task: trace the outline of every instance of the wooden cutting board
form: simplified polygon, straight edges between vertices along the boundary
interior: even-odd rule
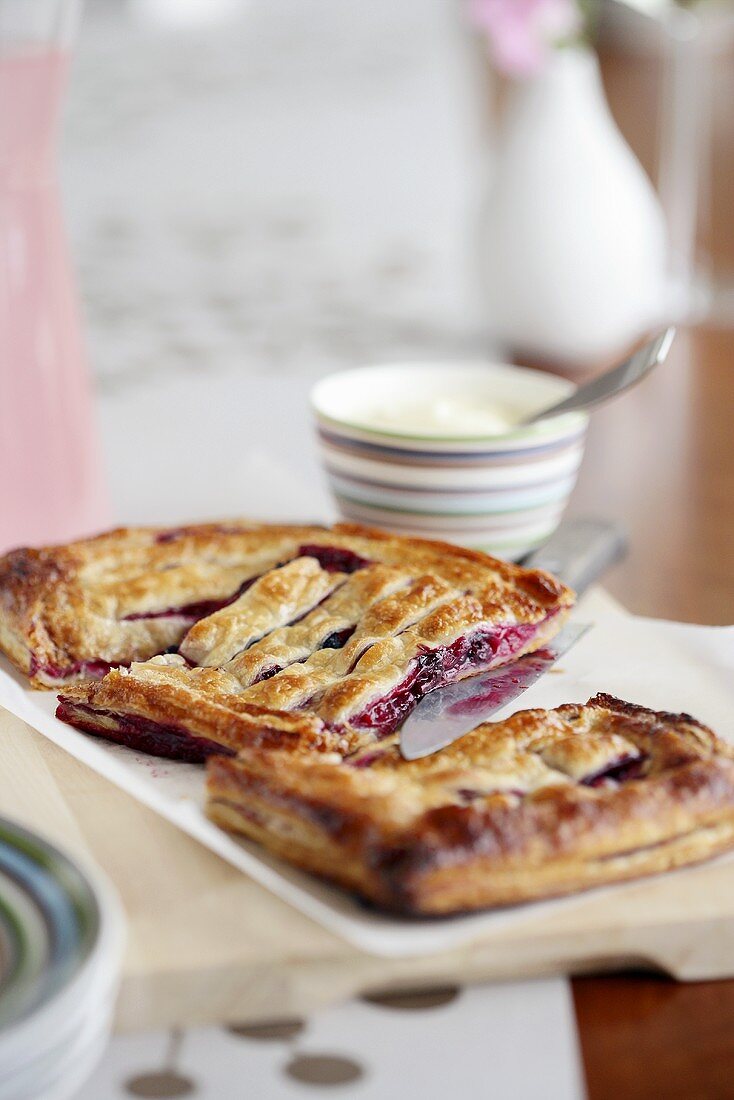
[[[29,826],[70,851],[93,857],[116,885],[129,919],[129,938],[117,1019],[123,1029],[219,1022],[248,1022],[304,1014],[321,1005],[367,991],[425,987],[450,982],[464,983],[521,976],[584,972],[631,966],[656,968],[683,980],[734,976],[734,862],[723,861],[582,897],[576,904],[529,918],[521,927],[498,929],[473,945],[444,954],[401,960],[373,957],[356,950],[293,909],[5,711],[0,711],[0,812]],[[609,600],[597,593],[584,609],[587,615]]]

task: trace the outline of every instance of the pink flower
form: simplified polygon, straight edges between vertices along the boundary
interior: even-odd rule
[[[551,48],[562,39],[571,37],[580,31],[582,21],[578,6],[573,0],[468,0],[471,19],[487,35],[495,65],[508,74],[519,76],[530,75],[542,66]]]

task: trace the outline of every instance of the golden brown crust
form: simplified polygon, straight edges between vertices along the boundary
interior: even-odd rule
[[[71,572],[70,563],[61,555],[53,557],[40,550],[20,549],[6,554],[0,561],[0,648],[22,672],[29,673],[32,653],[48,653],[53,645],[43,625],[43,610],[52,603],[54,587],[68,585]]]
[[[444,914],[550,896],[694,862],[734,844],[734,751],[689,716],[655,712],[605,696],[548,711],[524,711],[501,723],[486,723],[433,757],[407,763],[400,755],[391,714],[439,682],[510,660],[545,643],[560,627],[574,596],[553,578],[442,543],[402,539],[346,523],[335,527],[254,525],[235,521],[169,530],[130,528],[62,547],[16,551],[0,559],[0,647],[36,684],[45,686],[107,671],[103,679],[69,684],[61,698],[59,715],[82,729],[151,752],[194,761],[209,758],[209,815],[225,827],[255,838],[286,859],[354,890],[374,904],[413,915]]]
[[[343,650],[322,651],[253,687],[244,687],[230,669],[234,662],[222,668],[190,667],[181,655],[163,655],[111,671],[100,680],[87,680],[66,686],[60,696],[59,717],[88,731],[109,737],[111,731],[124,731],[126,717],[145,720],[151,727],[174,727],[192,736],[235,751],[248,744],[298,744],[315,750],[347,752],[374,744],[379,732],[350,723],[345,713],[341,721],[334,720],[334,706],[346,700],[353,711],[363,697],[378,693],[395,680],[401,666],[388,664],[387,679],[381,679],[374,665],[384,658],[384,646],[396,646],[398,639],[389,638],[368,648],[352,673],[348,671],[353,656]],[[558,628],[551,619],[516,652],[517,656],[544,643]],[[316,689],[315,672],[306,670],[322,657],[322,685],[331,684],[309,708],[299,704]],[[123,743],[155,752],[132,733]],[[105,717],[95,730],[94,712]],[[407,631],[400,635],[401,653],[405,648]],[[293,690],[301,683],[309,684],[307,691]]]
[[[317,590],[339,589],[341,578],[323,579],[322,571],[340,573],[340,559],[316,570],[313,557],[337,551],[354,560],[356,566],[395,570],[393,589],[408,588],[422,576],[434,593],[434,604],[444,600],[446,623],[461,612],[460,600],[468,594],[477,599],[488,622],[535,623],[571,605],[574,594],[545,573],[531,571],[443,543],[399,538],[347,523],[330,528],[301,525],[259,525],[237,520],[172,529],[160,528],[125,528],[65,546],[16,550],[0,559],[0,647],[36,687],[47,687],[101,673],[105,667],[145,660],[179,644],[196,621],[233,599],[252,611],[255,601],[244,589],[250,584],[266,586],[280,567],[297,574],[294,559],[301,557],[312,574],[309,591],[317,602]],[[371,612],[376,635],[393,633],[389,605],[384,606],[381,620],[365,593],[364,613]],[[286,626],[276,615],[261,624],[265,631]],[[196,642],[197,625],[190,645],[197,660],[203,659]],[[396,618],[405,617],[407,609],[397,601]],[[207,658],[219,664],[221,652]],[[303,606],[310,607],[304,586]]]
[[[154,726],[178,729],[184,736],[188,735],[234,751],[246,746],[276,745],[291,750],[346,751],[356,743],[343,732],[330,730],[317,716],[301,712],[291,714],[251,704],[245,700],[236,681],[223,670],[208,668],[189,669],[180,657],[161,656],[139,665],[113,670],[100,680],[89,680],[66,687],[60,696],[63,718],[103,736],[107,730],[123,730],[127,718],[142,719]],[[106,722],[95,730],[93,718],[101,714]],[[132,736],[124,743],[136,744]]]
[[[430,648],[418,628],[370,643],[363,651],[361,639],[356,651],[347,647],[323,650],[254,685],[244,687],[233,671],[234,661],[221,668],[189,667],[181,655],[164,655],[108,673],[102,681],[89,681],[63,689],[59,716],[94,733],[91,712],[97,710],[106,717],[98,732],[104,735],[116,715],[121,730],[127,716],[146,720],[149,726],[177,726],[190,734],[236,750],[241,746],[241,714],[257,714],[258,728],[267,726],[267,716],[272,714],[274,731],[290,730],[297,737],[305,725],[319,731],[318,748],[356,749],[386,735],[400,723],[387,716],[385,728],[380,717],[391,697],[420,670],[425,674],[425,662],[429,657],[446,655],[448,649]],[[554,616],[541,623],[512,652],[517,657],[543,644],[558,629]],[[216,712],[202,705],[201,699],[216,697]],[[131,732],[127,743],[134,747],[144,747]],[[409,710],[422,692],[409,692]],[[374,711],[379,721],[364,718]],[[471,665],[460,674],[471,675]],[[311,734],[312,747],[317,747]]]
[[[315,558],[299,556],[286,564],[271,570],[258,579],[234,602],[195,623],[182,640],[178,650],[187,660],[199,666],[222,667],[255,642],[313,610],[324,599],[346,578],[342,574],[323,570]]]
[[[253,572],[259,573],[277,564],[279,551],[288,552],[301,536],[312,538],[315,528],[260,526],[234,521],[226,525],[210,524],[187,528],[121,528],[80,542],[37,550],[21,548],[0,558],[0,648],[36,687],[51,687],[100,672],[102,666],[146,659],[178,643],[190,624],[190,618],[141,617],[146,611],[186,605],[198,600],[226,599]]]
[[[520,902],[657,872],[703,859],[734,844],[734,750],[689,716],[658,713],[601,694],[584,705],[567,705],[552,711],[522,711],[504,722],[485,724],[433,757],[413,762],[402,761],[395,741],[346,756],[298,757],[282,751],[243,750],[237,759],[211,758],[208,765],[209,815],[222,826],[255,838],[286,859],[354,890],[379,906],[410,914],[442,914]]]

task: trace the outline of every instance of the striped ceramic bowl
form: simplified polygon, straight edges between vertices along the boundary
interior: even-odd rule
[[[582,456],[587,422],[586,414],[572,413],[521,429],[491,423],[498,413],[508,421],[567,397],[574,384],[543,372],[501,364],[471,363],[382,364],[338,373],[319,381],[312,393],[320,450],[330,486],[344,518],[415,536],[438,538],[516,560],[546,540],[557,526],[574,486]]]

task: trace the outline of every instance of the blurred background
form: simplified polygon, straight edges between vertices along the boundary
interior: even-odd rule
[[[0,546],[65,539],[117,520],[163,522],[240,512],[308,518],[334,515],[314,453],[306,399],[315,377],[370,362],[504,358],[582,379],[606,367],[662,322],[726,332],[734,322],[734,230],[732,206],[734,7],[725,0],[680,4],[665,0],[415,0],[343,4],[335,0],[88,0],[82,11],[76,0],[1,0],[0,17],[5,112],[0,161],[31,165],[19,189],[7,171],[1,230],[7,256],[27,254],[27,262],[9,264],[3,286],[6,356],[0,417]],[[680,340],[665,386],[624,405],[626,446],[613,464],[655,470],[655,484],[671,463],[630,447],[652,414],[677,429],[680,455],[692,425],[674,376],[683,351]],[[574,505],[588,508],[584,484],[599,488],[598,465],[610,465],[610,444],[600,434],[613,409],[596,418]],[[38,123],[55,106],[64,108],[58,173],[72,260],[67,260],[53,186],[54,122]],[[53,49],[44,72],[37,58],[18,76],[18,46],[29,40]],[[636,525],[634,500],[616,500],[612,477],[602,509]],[[84,347],[97,403],[90,409]],[[67,89],[62,75],[69,48],[73,57]],[[72,310],[78,287],[82,319]],[[28,149],[12,144],[25,132]]]
[[[615,591],[643,614],[659,609],[660,576],[706,569],[705,595],[687,601],[685,583],[668,592],[668,614],[690,619],[705,600],[705,618],[723,622],[721,569],[734,535],[715,506],[734,479],[734,458],[722,413],[734,398],[728,365],[734,322],[734,221],[732,217],[734,5],[726,0],[414,0],[343,4],[333,0],[90,0],[82,9],[77,0],[0,0],[1,92],[2,242],[9,263],[2,278],[4,361],[0,412],[0,547],[67,539],[116,521],[170,522],[235,513],[309,519],[335,516],[316,455],[307,406],[313,380],[333,371],[373,362],[504,358],[583,380],[619,358],[649,332],[672,320],[681,330],[669,364],[635,394],[595,415],[571,511],[594,511],[624,522],[632,533],[632,554]],[[674,537],[656,542],[650,495],[655,494]],[[18,77],[26,42],[47,47]],[[53,107],[63,108],[59,157],[55,157]],[[56,160],[64,214],[56,207]]]
[[[66,209],[88,322],[91,360],[102,393],[143,382],[154,372],[291,371],[306,367],[340,367],[377,359],[464,354],[486,349],[487,326],[472,260],[480,260],[476,231],[500,117],[494,101],[507,87],[467,6],[453,0],[359,3],[240,0],[88,0],[80,30],[68,105],[62,159]],[[654,182],[667,182],[673,166],[660,140],[670,112],[671,58],[677,43],[664,19],[666,4],[639,1],[650,17],[619,3],[602,4],[594,24],[609,103],[622,133]],[[703,74],[712,86],[708,109],[696,121],[696,146],[686,148],[689,161],[700,160],[694,251],[703,273],[725,281],[734,271],[734,229],[728,216],[734,148],[732,41],[706,41],[705,25],[692,52],[704,50]],[[727,6],[705,0],[694,7],[702,25]],[[707,320],[734,322],[720,294]]]
[[[115,522],[171,523],[234,514],[277,519],[335,519],[317,455],[307,400],[314,381],[336,370],[370,363],[501,358],[581,381],[599,371],[671,321],[680,330],[669,362],[633,393],[594,414],[570,513],[620,521],[630,534],[630,556],[608,579],[609,590],[632,612],[704,623],[734,622],[734,440],[731,429],[734,381],[734,3],[729,0],[307,0],[88,0],[81,13],[75,0],[0,0],[0,548],[66,539]],[[197,1082],[181,1068],[181,1049],[201,1051],[201,1094],[223,1097],[238,1071],[243,1028],[228,1035],[156,1034],[118,1039],[82,1097],[194,1095]],[[591,990],[581,1037],[590,1096],[631,1095],[613,1076],[639,1042],[633,978],[609,1029],[603,982]],[[581,1096],[567,987],[559,981],[533,1032],[548,1048],[526,1066],[537,1096],[545,1097],[546,1058],[563,1062],[564,1096]],[[350,1027],[386,1058],[381,1073],[403,1089],[404,1053],[398,1037],[388,1049],[383,1023],[364,1024],[370,1009],[353,1005],[323,1018],[326,1037]],[[473,1057],[414,1067],[426,1089],[440,1069],[451,1088],[458,1062],[470,1089],[489,1059],[483,1032],[472,1045]],[[688,1029],[712,1016],[682,1001],[669,1046],[701,1050]],[[464,998],[437,1021],[463,1035],[481,1022],[474,1000]],[[332,1081],[297,1076],[269,1096],[360,1079],[363,1070],[343,1066]],[[673,1095],[676,1058],[650,1058],[648,1072],[671,1074],[647,1095]],[[517,1046],[525,1050],[530,991],[515,985]],[[715,1001],[729,1055],[734,998]],[[491,989],[497,1021],[507,1018],[508,991]],[[272,1046],[262,1073],[280,1074],[281,1048]],[[52,47],[31,56],[15,48],[27,40]],[[57,158],[54,109],[64,103]],[[68,87],[63,80],[67,48],[73,52]]]
[[[143,383],[152,373],[280,372],[284,376],[305,367],[354,365],[376,358],[462,352],[478,338],[469,320],[465,249],[472,192],[473,118],[470,90],[461,62],[463,30],[456,5],[439,0],[345,4],[335,0],[264,2],[210,0],[91,0],[86,9],[75,60],[63,153],[63,174],[70,226],[89,323],[91,355],[102,392]]]

